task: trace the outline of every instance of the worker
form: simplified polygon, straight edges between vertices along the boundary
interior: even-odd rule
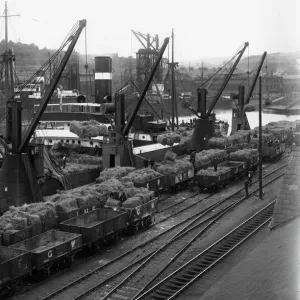
[[[148,159],[144,159],[144,167],[147,168],[148,168],[149,163]]]
[[[273,144],[272,139],[269,139],[268,146],[270,146],[270,148]]]
[[[250,135],[248,135],[247,138],[247,143],[249,144],[251,139]]]
[[[252,184],[253,171],[251,170],[249,170],[248,175],[248,179],[250,187]]]
[[[193,151],[190,156],[190,162],[195,168],[195,157],[196,153],[197,152]]]
[[[249,184],[248,178],[246,178],[244,182],[244,186],[246,194],[246,198],[247,197],[249,196],[248,192],[248,188]]]
[[[63,157],[63,168],[67,167],[66,166],[66,153]]]
[[[153,169],[153,167],[155,163],[155,162],[151,157],[150,162],[151,169]]]

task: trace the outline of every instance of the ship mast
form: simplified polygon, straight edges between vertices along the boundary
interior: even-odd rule
[[[5,3],[5,7],[4,16],[0,16],[5,18],[5,51],[2,56],[3,58],[4,65],[5,71],[5,102],[6,112],[7,114],[9,109],[7,105],[8,100],[14,93],[14,85],[13,81],[14,75],[14,65],[13,60],[14,62],[14,57],[13,53],[11,49],[8,49],[8,24],[7,26],[8,18],[11,17],[20,16],[20,14],[14,15],[8,15],[7,2],[6,0]],[[6,118],[7,121],[6,126],[6,137],[10,142],[10,133],[8,132],[11,132],[9,128],[10,126],[8,123],[10,122],[9,118]]]

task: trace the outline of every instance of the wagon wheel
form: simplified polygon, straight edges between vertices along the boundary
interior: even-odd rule
[[[46,277],[50,276],[50,271],[52,264],[49,265],[43,269],[43,275]]]
[[[15,294],[16,290],[16,284],[12,284],[14,285],[6,286],[2,289],[0,289],[0,299],[6,299],[3,297],[7,297],[7,298],[11,297]]]

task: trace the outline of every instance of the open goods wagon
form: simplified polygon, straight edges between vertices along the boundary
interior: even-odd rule
[[[153,199],[139,206],[131,208],[120,208],[121,211],[126,211],[128,217],[129,229],[133,228],[137,230],[140,228],[146,227],[150,227],[154,219],[154,214],[157,210],[158,201],[158,197]]]
[[[0,245],[5,246],[9,246],[18,243],[22,241],[38,235],[44,232],[46,232],[52,229],[57,227],[57,221],[55,218],[47,221],[47,223],[41,223],[33,225],[23,229],[23,230],[14,231],[9,231],[5,232],[0,235]]]
[[[164,176],[162,175],[155,178],[145,182],[142,182],[134,183],[134,186],[138,188],[140,187],[144,187],[149,189],[151,191],[155,191],[153,192],[158,193],[164,190]]]
[[[59,228],[63,231],[72,233],[81,234],[82,238],[83,246],[93,247],[95,251],[99,251],[101,242],[104,242],[116,238],[127,226],[127,213],[122,211],[116,211],[109,209],[97,209],[63,222],[59,224]]]
[[[28,251],[30,253],[32,270],[43,271],[46,275],[50,274],[50,269],[54,264],[70,266],[74,260],[74,257],[77,252],[81,250],[82,244],[81,235],[65,232],[55,230],[51,230],[21,242],[13,245],[8,248],[10,248]]]
[[[220,188],[224,187],[226,183],[230,181],[232,177],[232,173],[231,169],[229,169],[225,172],[219,173],[220,172],[215,172],[213,168],[209,168],[205,173],[206,174],[199,172],[195,175],[195,181],[198,185],[200,189],[201,190],[205,189]]]
[[[285,151],[285,145],[284,143],[280,143],[272,146],[263,146],[262,149],[263,155],[263,160],[266,161],[270,161],[280,159],[283,155]]]
[[[294,141],[298,147],[300,144],[300,132],[295,132],[294,135]]]
[[[22,280],[22,278],[31,274],[31,261],[30,252],[27,251],[0,246],[0,299],[3,299],[4,295],[9,295],[9,293],[14,291],[15,286]]]
[[[177,187],[184,186],[184,187],[187,185],[190,180],[194,178],[194,169],[190,169],[186,170],[176,174],[168,174],[164,175],[164,180],[166,189],[167,188],[169,188],[174,192],[176,191]]]

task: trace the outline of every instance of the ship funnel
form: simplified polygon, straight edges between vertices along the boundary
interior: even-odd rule
[[[84,95],[81,95],[77,96],[77,102],[80,103],[85,103],[86,101],[86,97]]]

